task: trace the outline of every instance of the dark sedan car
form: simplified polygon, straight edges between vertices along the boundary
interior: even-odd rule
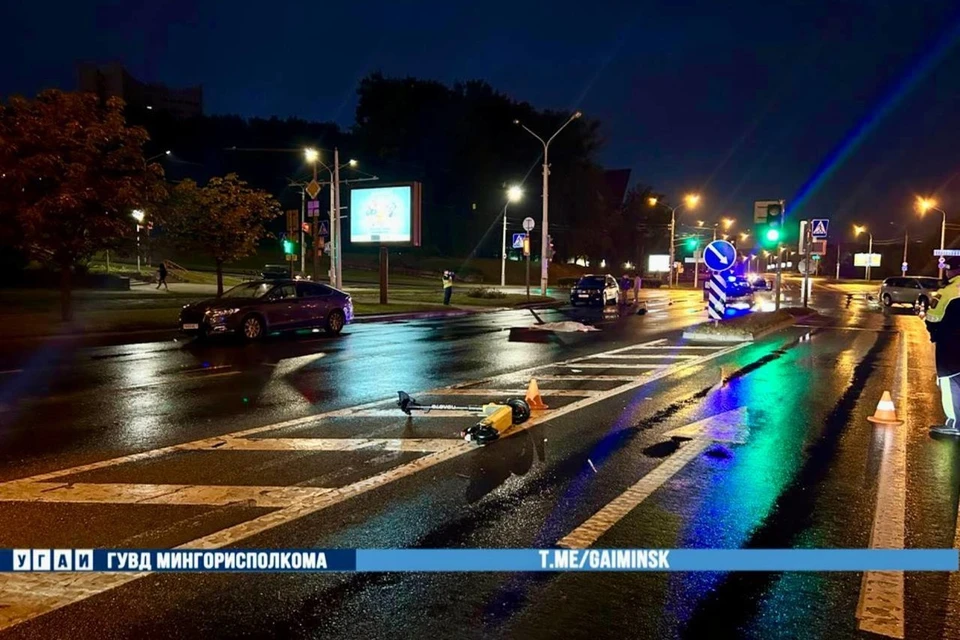
[[[349,294],[324,284],[290,280],[265,280],[245,283],[232,288],[219,297],[184,306],[180,315],[180,329],[185,333],[202,337],[210,335],[235,333],[248,340],[257,340],[272,331],[322,327],[330,334],[337,335],[353,317],[352,299]]]

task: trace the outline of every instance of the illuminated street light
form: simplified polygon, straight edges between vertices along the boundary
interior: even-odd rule
[[[674,207],[667,207],[671,210],[670,239],[669,251],[670,257],[670,284],[672,287],[674,282],[675,244],[676,212],[682,206],[687,206],[688,209],[694,209],[700,201],[700,194],[688,194],[684,196],[684,202]],[[655,197],[649,197],[647,203],[651,206],[656,206],[659,200]]]
[[[305,158],[308,163],[315,163],[319,158],[319,153],[316,149],[310,148],[304,149],[304,154]]]
[[[348,166],[352,168],[354,168],[358,166],[358,161],[354,159],[350,159],[348,162]]]
[[[750,236],[750,234],[746,232],[743,232],[739,234],[739,236],[741,241],[746,241]]]
[[[723,218],[722,222],[724,226],[724,230],[729,230],[732,225],[735,224],[735,220],[731,218]]]
[[[523,195],[522,189],[516,185],[512,185],[506,191],[506,195],[507,199],[504,205],[503,214],[502,249],[501,264],[501,287],[505,287],[505,270],[507,250],[507,207],[510,202],[514,203],[520,201]]]
[[[940,250],[943,251],[945,244],[945,236],[946,214],[943,210],[937,207],[937,201],[932,198],[924,198],[918,196],[916,202],[917,209],[921,216],[930,210],[934,210],[940,212],[942,216]],[[942,266],[939,270],[939,276],[942,281],[944,275],[944,270]]]
[[[552,136],[545,140],[517,119],[513,121],[515,125],[519,126],[539,141],[543,147],[543,154],[542,175],[543,181],[542,214],[541,245],[542,249],[541,264],[541,280],[540,285],[541,295],[546,295],[549,276],[549,261],[546,256],[549,243],[549,221],[548,217],[549,211],[549,168],[548,153],[551,142],[573,121],[582,117],[582,113],[578,110],[571,115],[555,132]]]

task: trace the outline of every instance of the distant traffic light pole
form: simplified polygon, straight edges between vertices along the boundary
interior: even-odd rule
[[[574,120],[582,116],[581,111],[577,111],[546,141],[518,120],[514,120],[514,124],[520,126],[538,140],[543,146],[543,169],[542,221],[541,240],[541,295],[546,296],[549,274],[549,262],[546,257],[549,239],[548,234],[549,184],[549,173],[548,150],[550,144],[556,136]]]

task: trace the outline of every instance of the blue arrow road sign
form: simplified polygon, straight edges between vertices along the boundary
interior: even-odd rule
[[[703,258],[706,265],[710,270],[717,272],[722,272],[731,269],[735,264],[737,253],[736,249],[730,242],[723,240],[717,240],[708,244],[703,254]]]
[[[827,238],[828,234],[829,219],[813,219],[812,221],[811,234],[814,239],[822,239]]]
[[[523,249],[523,244],[524,238],[526,234],[522,233],[514,233],[512,236],[512,249]]]

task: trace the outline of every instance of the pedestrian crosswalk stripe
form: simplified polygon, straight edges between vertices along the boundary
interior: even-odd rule
[[[565,365],[562,365],[564,368],[581,369],[653,369],[662,368],[670,365],[658,364],[638,364],[626,363],[622,364],[618,363],[590,363],[578,362]],[[555,367],[560,365],[551,365]]]
[[[306,498],[313,498],[324,495],[334,490],[329,488],[293,486],[237,486],[156,484],[24,482],[0,484],[0,501],[66,503],[223,506],[234,504],[253,507],[282,508]]]
[[[526,389],[515,388],[515,389],[470,388],[468,389],[447,389],[428,392],[424,394],[417,394],[422,397],[435,395],[442,396],[446,395],[477,396],[481,396],[493,398],[500,396],[518,396],[522,398],[526,393]],[[601,392],[600,391],[584,389],[541,389],[541,395],[561,397],[587,397]]]
[[[622,359],[626,360],[633,359],[692,359],[700,357],[695,355],[665,354],[618,354],[610,355],[600,354],[588,356],[584,359]]]

